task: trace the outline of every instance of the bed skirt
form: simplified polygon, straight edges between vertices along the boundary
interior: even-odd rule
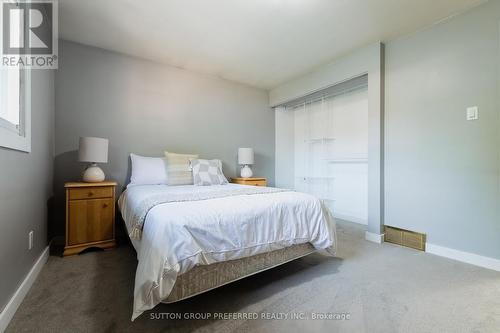
[[[316,251],[310,243],[304,243],[277,250],[240,259],[216,263],[209,265],[202,265],[194,267],[193,269],[179,276],[169,296],[163,303],[172,303],[203,293],[221,286],[249,276],[266,270],[310,254]]]

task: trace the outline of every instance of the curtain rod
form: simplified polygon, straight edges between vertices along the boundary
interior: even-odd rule
[[[282,107],[286,110],[293,109],[307,104],[311,104],[320,100],[339,96],[347,94],[360,89],[368,87],[368,83],[363,83],[357,85],[350,88],[339,91],[327,92],[318,92],[313,94],[308,97],[307,96],[301,99],[294,102],[286,103],[276,107]]]

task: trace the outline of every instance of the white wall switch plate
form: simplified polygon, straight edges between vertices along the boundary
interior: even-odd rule
[[[470,121],[471,120],[477,120],[478,118],[478,107],[476,106],[472,107],[468,107],[466,111],[466,119]]]
[[[33,233],[35,232],[31,231],[30,231],[28,235],[29,241],[28,248],[30,251],[33,247]]]

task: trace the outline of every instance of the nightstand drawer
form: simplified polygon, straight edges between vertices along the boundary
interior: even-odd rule
[[[231,182],[237,184],[255,186],[267,186],[267,179],[265,178],[231,178]]]
[[[265,180],[263,181],[253,181],[243,183],[246,185],[259,186],[265,186],[263,187],[267,186],[267,182]]]
[[[93,187],[91,188],[75,188],[69,189],[69,200],[95,199],[104,198],[111,198],[113,195],[113,187]]]
[[[85,200],[77,200],[68,202],[68,234],[67,245],[72,245],[114,239],[114,234],[113,230],[114,224],[114,201],[112,197],[107,199]]]

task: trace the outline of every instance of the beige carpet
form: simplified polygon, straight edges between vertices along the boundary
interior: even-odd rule
[[[6,332],[274,332],[500,332],[500,273],[389,244],[377,245],[364,240],[364,231],[361,226],[338,221],[339,255],[337,259],[314,254],[185,301],[169,305],[160,305],[134,322],[130,322],[136,261],[133,249],[126,246],[104,252],[94,252],[67,258],[51,257],[8,327]],[[187,319],[160,319],[168,313],[176,316],[205,315],[210,314],[211,318],[203,320]],[[314,320],[312,316],[322,314],[349,314],[349,319]],[[213,319],[216,314],[258,316],[258,319]],[[278,317],[285,314],[296,316],[295,320],[282,320]]]

